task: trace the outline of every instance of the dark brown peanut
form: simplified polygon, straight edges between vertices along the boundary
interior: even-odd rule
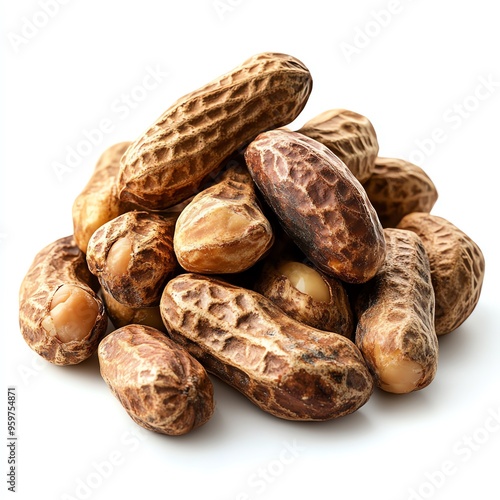
[[[416,233],[422,240],[429,257],[432,281],[436,298],[435,328],[438,335],[447,334],[459,327],[470,315],[476,307],[480,296],[485,270],[485,260],[480,248],[470,237],[446,219],[426,213],[413,213],[404,217],[397,226],[400,228],[410,230]]]
[[[91,356],[96,350],[99,342],[107,327],[107,318],[103,304],[96,293],[98,287],[97,282],[87,268],[85,256],[76,245],[72,235],[60,239],[42,249],[36,256],[22,282],[19,297],[19,320],[21,333],[29,346],[47,361],[59,365],[77,364]]]
[[[251,267],[267,253],[274,240],[271,225],[260,209],[256,199],[253,181],[247,170],[240,167],[231,167],[222,176],[221,181],[198,194],[181,213],[176,224],[174,238],[174,249],[180,265],[187,271],[209,274],[239,273]]]
[[[384,227],[396,227],[400,220],[406,215],[413,212],[430,212],[438,198],[438,193],[432,181],[421,168],[407,161],[393,158],[384,158],[378,157],[376,161],[372,175],[363,185],[371,202],[377,213],[381,222]]]
[[[97,276],[102,287],[119,302],[130,307],[151,307],[159,304],[163,286],[176,272],[178,266],[173,248],[173,236],[177,214],[166,217],[146,212],[131,211],[124,214],[103,225],[94,233],[89,242],[87,254],[87,261],[91,272]]]
[[[258,293],[238,287],[202,275],[184,274],[172,279],[165,288],[160,306],[162,317],[171,338],[183,346],[211,372],[240,391],[263,410],[281,418],[292,420],[326,420],[352,413],[367,401],[373,390],[373,382],[359,351],[351,341],[340,335],[315,329],[298,322],[289,317],[270,301]]]
[[[312,88],[311,75],[305,66],[295,58],[285,54],[263,53],[250,58],[239,67],[178,100],[130,147],[123,158],[119,180],[120,198],[124,201],[131,202],[149,209],[165,209],[196,193],[205,179],[216,170],[228,155],[263,131],[284,125],[294,120],[305,106]]]
[[[185,434],[207,422],[214,413],[213,386],[204,368],[182,348],[156,329],[140,325],[128,325],[111,333],[100,343],[98,351],[101,375],[113,393],[133,420],[142,427],[162,434],[175,435]]]
[[[362,283],[373,277],[383,263],[385,255],[384,234],[376,213],[361,185],[338,157],[322,144],[299,133],[279,130],[262,133],[247,147],[245,154],[246,162],[254,180],[289,235],[314,265],[327,274],[351,283]]]
[[[328,147],[334,154],[340,158],[359,181],[363,183],[370,177],[379,149],[376,133],[370,121],[365,117],[355,112],[343,109],[333,109],[322,113],[306,123],[298,132],[314,139]]]
[[[433,379],[436,373],[438,357],[438,345],[434,325],[434,311],[435,303],[428,258],[420,238],[412,232],[398,229],[386,229],[387,255],[384,265],[373,279],[360,286],[361,290],[356,301],[356,311],[358,318],[355,340],[376,380],[378,386],[389,392],[406,393],[426,387]]]

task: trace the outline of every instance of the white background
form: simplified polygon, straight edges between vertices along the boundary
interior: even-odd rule
[[[7,386],[16,385],[18,402],[18,471],[16,496],[6,491],[7,447],[1,454],[1,497],[25,499],[198,498],[222,500],[304,498],[405,500],[411,498],[458,499],[476,497],[489,489],[489,498],[499,498],[498,471],[500,460],[500,423],[492,420],[500,411],[500,345],[498,303],[498,182],[500,126],[500,34],[494,0],[458,1],[454,0],[292,1],[236,0],[160,1],[68,0],[44,16],[41,1],[2,2],[1,183],[0,235],[2,327],[3,410],[0,436],[6,435]],[[17,325],[18,287],[35,254],[45,245],[72,232],[71,205],[84,186],[102,150],[118,141],[135,139],[178,97],[200,86],[262,50],[290,53],[305,62],[314,77],[314,88],[308,104],[292,129],[326,109],[344,106],[370,118],[378,134],[381,155],[411,159],[425,168],[441,194],[433,212],[446,218],[466,232],[483,248],[488,268],[482,298],[472,316],[457,331],[440,340],[440,366],[434,383],[422,392],[394,397],[377,391],[364,407],[351,416],[325,423],[292,423],[269,416],[222,383],[214,380],[217,409],[210,423],[189,435],[175,438],[146,432],[132,422],[100,378],[95,357],[75,367],[53,367],[33,353],[23,341]],[[65,163],[69,148],[81,147],[87,133],[100,126],[104,119],[108,127],[71,170],[57,177],[53,164]],[[140,89],[149,69],[157,72],[157,84]]]

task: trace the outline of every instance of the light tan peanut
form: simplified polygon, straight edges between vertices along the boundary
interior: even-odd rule
[[[177,214],[166,217],[141,211],[133,211],[125,213],[100,227],[92,236],[88,244],[87,259],[90,271],[97,276],[102,287],[118,301],[127,306],[135,308],[150,307],[159,304],[163,286],[177,271],[178,266],[173,248],[173,236]]]
[[[363,185],[371,202],[377,213],[381,222],[384,227],[396,227],[400,220],[406,215],[413,212],[430,212],[438,198],[438,193],[435,186],[430,178],[420,167],[401,159],[377,157],[371,177]]]
[[[220,182],[200,192],[181,213],[176,224],[174,236],[174,249],[180,265],[187,271],[211,274],[237,273],[248,269],[264,256],[273,244],[273,232],[270,224],[261,211],[256,199],[253,182],[249,173],[241,167],[232,167],[224,173]]]
[[[112,295],[108,293],[104,288],[101,291],[107,314],[112,323],[115,328],[120,328],[127,325],[136,324],[152,327],[162,332],[166,332],[166,329],[161,318],[159,306],[137,308],[133,308],[123,304],[114,299]]]
[[[253,56],[237,68],[178,100],[160,116],[147,132],[130,146],[123,158],[119,179],[120,199],[150,209],[165,209],[196,193],[205,179],[220,166],[221,162],[235,150],[249,141],[262,131],[281,126],[293,121],[305,106],[312,88],[311,75],[305,66],[295,58],[284,54],[264,53]]]
[[[210,371],[240,391],[264,411],[281,418],[292,420],[326,420],[352,413],[367,401],[373,390],[373,382],[359,351],[351,341],[340,335],[315,329],[293,320],[262,295],[206,276],[184,273],[171,280],[165,288],[160,305],[163,320],[172,339],[182,345]]]
[[[347,294],[341,282],[334,278],[324,275],[309,265],[296,261],[284,260],[275,264],[270,262],[264,266],[254,287],[256,291],[269,299],[289,316],[305,324],[322,330],[335,332],[348,338],[352,338],[353,330],[353,318]]]
[[[84,255],[76,245],[73,235],[60,239],[42,249],[36,256],[21,284],[19,298],[19,320],[21,333],[29,346],[48,361],[58,365],[76,364],[90,357],[96,350],[100,339],[107,329],[107,319],[102,302],[95,292],[98,287],[95,279],[88,270]]]
[[[204,368],[182,348],[156,329],[141,325],[128,325],[111,333],[100,343],[98,352],[101,375],[113,393],[133,420],[142,427],[162,434],[175,435],[185,434],[207,422],[214,413],[213,386]]]
[[[435,301],[431,280],[429,262],[422,242],[418,236],[411,232],[397,229],[385,229],[387,248],[386,262],[374,278],[361,286],[356,301],[356,311],[358,318],[355,340],[376,380],[377,385],[385,391],[396,393],[406,393],[421,389],[430,384],[436,373],[438,357],[438,345],[434,325],[434,315]]]
[[[436,298],[435,326],[437,335],[447,334],[456,329],[468,318],[475,308],[480,296],[485,270],[485,261],[481,249],[470,237],[446,219],[427,213],[413,213],[404,217],[397,227],[415,232],[422,240],[429,257],[432,281]]]
[[[340,158],[359,181],[363,184],[371,175],[379,149],[376,133],[370,121],[365,117],[355,112],[343,109],[332,109],[324,112],[307,122],[298,132],[318,141],[330,149],[334,154]]]
[[[338,157],[322,144],[299,133],[280,130],[273,130],[259,135],[246,149],[245,158],[252,177],[282,225],[297,245],[315,266],[325,273],[351,283],[362,283],[373,277],[383,263],[385,255],[384,234],[376,213],[361,185]]]
[[[77,246],[86,254],[89,239],[95,231],[105,223],[113,219],[125,211],[125,207],[120,201],[118,195],[117,180],[121,157],[132,142],[123,142],[114,145],[107,149],[98,160],[92,175],[84,189],[75,199],[72,209],[74,236]]]

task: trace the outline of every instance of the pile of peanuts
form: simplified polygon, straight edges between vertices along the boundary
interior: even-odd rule
[[[133,420],[147,429],[170,435],[184,434],[208,421],[214,412],[214,391],[208,372],[233,386],[263,410],[282,419],[323,421],[349,414],[364,405],[376,388],[401,395],[427,387],[435,377],[438,361],[438,337],[456,330],[474,310],[479,298],[484,275],[484,256],[475,242],[449,221],[430,213],[439,194],[424,170],[404,160],[378,157],[379,146],[374,128],[365,116],[343,109],[328,110],[293,131],[285,127],[300,115],[312,90],[312,77],[302,62],[287,54],[265,53],[253,56],[232,71],[178,100],[136,141],[115,144],[102,154],[90,179],[73,204],[74,234],[55,241],[37,254],[22,283],[20,293],[20,330],[27,344],[47,361],[63,366],[82,362],[97,352],[102,377]]]

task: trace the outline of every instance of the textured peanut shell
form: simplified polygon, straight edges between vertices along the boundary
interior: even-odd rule
[[[246,149],[245,158],[252,177],[284,228],[297,245],[315,266],[325,273],[350,283],[362,283],[373,277],[383,263],[385,255],[384,234],[376,213],[361,185],[340,159],[324,145],[299,133],[280,130],[273,130],[259,135]]]
[[[161,317],[159,306],[150,307],[134,308],[125,305],[114,299],[112,295],[108,293],[105,289],[101,289],[102,296],[107,314],[112,323],[115,328],[120,328],[127,325],[136,324],[153,327],[162,332],[166,332],[166,330]]]
[[[142,211],[132,211],[124,214],[103,225],[94,233],[89,242],[87,254],[87,261],[91,272],[98,277],[101,286],[119,302],[130,307],[151,307],[159,304],[163,286],[177,271],[178,266],[173,248],[173,236],[177,214],[166,217]],[[132,243],[132,253],[126,273],[120,276],[116,276],[108,271],[106,262],[110,248],[119,239],[127,236]]]
[[[96,293],[98,286],[97,282],[89,271],[85,260],[85,256],[76,245],[73,236],[68,236],[57,240],[41,250],[35,257],[21,284],[19,296],[19,319],[20,329],[25,341],[32,349],[49,362],[59,365],[70,365],[79,363],[90,357],[97,349],[99,341],[106,331],[108,319],[102,302]],[[89,294],[97,303],[99,310],[94,326],[86,338],[80,341],[63,342],[47,333],[41,324],[50,313],[52,300],[57,290],[64,285],[72,285],[80,288]]]
[[[358,319],[355,340],[376,380],[377,385],[390,392],[397,392],[391,384],[380,375],[388,366],[397,367],[408,361],[416,364],[421,370],[420,378],[416,382],[413,390],[421,389],[430,384],[436,374],[438,358],[438,345],[434,325],[435,300],[432,285],[428,258],[421,240],[413,232],[390,228],[385,230],[387,253],[385,264],[373,279],[360,286],[361,290],[357,295],[355,308]]]
[[[342,160],[358,180],[363,183],[370,177],[379,149],[376,133],[370,121],[365,117],[355,112],[343,109],[332,109],[324,112],[305,123],[299,132],[323,144]]]
[[[328,302],[316,300],[309,295],[298,290],[285,275],[281,274],[277,269],[279,262],[275,265],[269,262],[263,267],[253,289],[270,300],[289,316],[300,322],[318,329],[335,332],[352,340],[354,330],[353,317],[347,293],[340,281],[334,278],[320,274],[330,293],[330,298]]]
[[[371,177],[363,185],[372,204],[378,215],[383,227],[395,227],[405,215],[414,212],[430,212],[438,198],[438,193],[432,181],[423,169],[409,162],[399,159],[377,157]]]
[[[207,422],[214,413],[213,386],[204,368],[182,348],[156,329],[141,325],[128,325],[111,333],[100,343],[98,352],[101,375],[113,393],[133,420],[142,427],[162,434],[175,435],[185,434]]]
[[[273,233],[271,225],[260,209],[256,199],[253,182],[249,173],[241,168],[232,167],[224,173],[221,181],[199,193],[181,213],[176,224],[174,238],[174,250],[179,263],[187,271],[208,274],[221,274],[241,272],[249,268],[262,258],[273,244]]]
[[[312,89],[312,78],[306,67],[297,59],[286,54],[264,53],[253,56],[237,68],[178,100],[160,116],[158,120],[136,141],[129,148],[123,158],[119,179],[120,198],[124,201],[132,202],[149,209],[165,209],[196,193],[207,176],[217,169],[227,156],[261,132],[284,125],[294,120],[304,107]]]
[[[113,145],[102,154],[97,163],[90,179],[85,187],[75,200],[72,209],[74,236],[77,246],[86,254],[89,239],[96,230],[105,223],[113,219],[125,211],[125,207],[121,204],[118,196],[117,179],[120,166],[120,159],[131,142],[124,142]]]
[[[438,335],[447,334],[458,328],[470,315],[476,307],[480,296],[485,270],[485,260],[480,248],[470,237],[446,219],[426,213],[413,213],[404,217],[397,226],[400,228],[410,230],[416,233],[422,240],[429,257],[432,280],[436,298],[435,328]]]
[[[335,333],[321,331],[298,322],[289,317],[270,301],[258,293],[228,284],[206,276],[184,273],[171,280],[165,288],[160,306],[162,317],[171,338],[183,346],[211,372],[240,391],[261,409],[283,419],[296,420],[326,420],[352,413],[367,401],[373,390],[373,382],[359,351],[351,341]]]

